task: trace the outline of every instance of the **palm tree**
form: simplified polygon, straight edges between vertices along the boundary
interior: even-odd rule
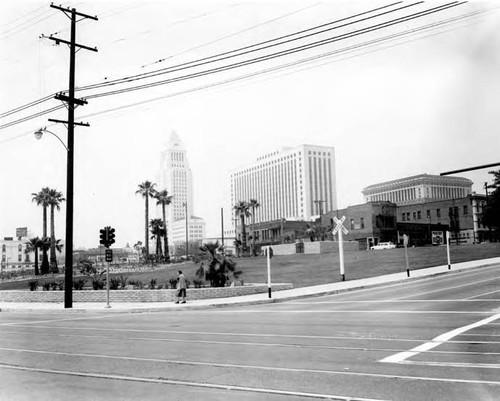
[[[214,242],[208,242],[199,248],[205,260],[201,263],[200,268],[196,271],[196,275],[200,278],[204,278],[209,281],[212,287],[224,287],[229,278],[229,273],[231,273],[236,280],[241,273],[241,271],[235,271],[236,263],[231,259],[226,257],[223,252],[224,246],[219,244],[218,241]],[[208,262],[208,269],[205,269],[204,265],[204,261]]]
[[[162,208],[162,213],[163,221],[165,226],[164,228],[165,232],[164,237],[164,244],[165,258],[166,262],[170,262],[170,257],[168,243],[168,238],[166,222],[166,211],[165,207],[172,202],[173,195],[169,195],[167,190],[156,191],[155,197],[157,200],[157,205],[161,204]]]
[[[246,240],[245,217],[250,217],[249,207],[249,203],[245,201],[238,201],[236,205],[235,205],[233,209],[235,210],[235,215],[240,217],[242,229],[241,228],[242,234],[242,240],[241,238],[243,252],[245,251],[247,247]]]
[[[42,275],[49,274],[49,264],[47,255],[47,251],[50,249],[52,242],[50,238],[51,237],[42,237],[40,241],[40,247],[42,251],[42,260],[41,273]]]
[[[250,199],[249,204],[249,205],[252,210],[251,214],[252,216],[252,252],[254,256],[256,254],[255,249],[255,232],[254,234],[255,228],[255,209],[259,208],[260,206],[259,202],[255,199]]]
[[[164,234],[165,230],[163,226],[163,221],[160,219],[151,219],[150,223],[151,231],[152,235],[153,233],[152,239],[156,239],[156,254],[157,258],[162,256],[162,251],[161,238]]]
[[[143,183],[139,184],[139,188],[136,192],[136,194],[141,194],[145,199],[145,246],[146,254],[145,256],[147,261],[149,258],[149,237],[148,233],[149,213],[149,197],[153,197],[156,192],[154,188],[157,185],[149,181],[144,181]]]
[[[37,193],[32,193],[32,201],[37,203],[38,206],[42,206],[43,210],[43,231],[42,240],[47,237],[47,209],[49,205],[49,196],[50,188],[46,187]],[[45,270],[48,274],[49,269],[47,256],[47,252],[48,248],[41,247],[43,255],[42,261],[42,265],[41,270],[43,275]]]
[[[58,273],[57,261],[56,254],[57,242],[55,238],[55,223],[54,212],[55,208],[60,211],[60,204],[65,200],[62,195],[62,193],[54,189],[49,189],[48,194],[48,202],[50,206],[50,213],[51,211],[50,220],[51,232],[50,236],[51,240],[50,255],[50,273]]]
[[[35,275],[39,275],[38,254],[38,250],[41,246],[41,239],[38,237],[33,237],[35,238],[30,238],[24,253],[28,254],[32,252],[34,252],[34,265]]]

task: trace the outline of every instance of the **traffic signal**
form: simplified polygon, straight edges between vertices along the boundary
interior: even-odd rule
[[[115,229],[110,227],[108,227],[108,248],[111,245],[115,243]]]
[[[100,229],[100,239],[99,243],[102,245],[106,246],[107,240],[107,236],[106,231],[108,230],[104,229]]]

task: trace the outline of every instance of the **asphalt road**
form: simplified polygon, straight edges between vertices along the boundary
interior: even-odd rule
[[[354,400],[500,400],[500,265],[468,271],[340,294],[274,304],[166,312],[93,314],[89,313],[0,313],[0,400],[6,400],[218,400],[306,400],[323,399]]]

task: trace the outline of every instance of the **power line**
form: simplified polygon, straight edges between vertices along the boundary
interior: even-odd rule
[[[77,90],[83,90],[92,89],[104,86],[109,86],[126,82],[131,82],[135,80],[149,78],[159,75],[164,72],[179,71],[175,69],[192,65],[188,68],[209,64],[208,60],[219,58],[210,62],[220,61],[230,57],[221,58],[221,57],[230,55],[230,54],[239,52],[287,38],[327,26],[331,25],[364,15],[401,3],[401,2],[394,3],[367,11],[346,17],[340,19],[288,34],[235,49],[210,56],[164,68],[152,71],[129,76],[109,81],[78,87]],[[404,7],[404,8],[423,3],[423,1]],[[247,53],[240,53],[231,57],[235,57]],[[383,14],[378,14],[369,18],[374,18]],[[397,9],[390,12],[398,11],[400,9]],[[351,24],[357,23],[355,22],[349,23]]]
[[[158,86],[213,74],[261,62],[307,50],[335,42],[347,39],[395,25],[438,12],[460,5],[465,3],[452,2],[446,5],[432,8],[392,20],[377,24],[372,26],[329,38],[273,53],[247,60],[207,70],[178,77],[154,82],[116,90],[90,95],[85,98],[89,99],[119,94],[150,88]]]
[[[213,83],[154,98],[134,103],[81,116],[80,118],[86,118],[100,115],[132,107],[138,106],[155,101],[200,91],[244,80],[250,79],[257,76],[272,73],[298,65],[316,62],[317,60],[327,58],[334,56],[338,57],[345,53],[353,52],[360,49],[414,34],[424,31],[438,28],[452,23],[483,14],[490,10],[484,10],[470,13],[460,16],[441,21],[387,36],[370,41],[325,53],[271,68]],[[385,48],[380,48],[369,51],[342,58],[340,61],[345,59],[363,55],[371,52],[383,50]],[[25,135],[31,134],[33,132],[28,132],[18,136],[0,141],[1,143],[13,140]],[[406,41],[398,45],[410,42]],[[308,67],[301,70],[312,68]],[[435,34],[425,36],[434,36]],[[34,118],[39,115],[31,117]]]
[[[120,83],[131,82],[140,79],[146,79],[169,72],[174,72],[188,68],[192,68],[210,63],[205,61],[240,51],[245,50],[268,43],[315,30],[321,28],[381,10],[402,3],[400,1],[346,17],[333,21],[295,32],[275,38],[232,50],[207,57],[161,69],[118,79],[85,86],[75,89],[78,91],[113,85]],[[56,93],[6,112],[0,115],[0,119],[7,116],[26,109],[47,100]],[[209,62],[215,62],[223,60],[223,58]],[[191,64],[196,64],[189,67],[186,67]],[[373,15],[371,18],[377,17]],[[164,71],[160,74],[156,73]],[[178,68],[177,71],[173,69]],[[414,4],[420,4],[421,2]]]

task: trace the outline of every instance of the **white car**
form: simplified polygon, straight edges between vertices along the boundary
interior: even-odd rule
[[[396,247],[396,245],[394,243],[390,242],[381,242],[376,245],[369,248],[372,250],[376,250],[391,249],[395,249]]]

